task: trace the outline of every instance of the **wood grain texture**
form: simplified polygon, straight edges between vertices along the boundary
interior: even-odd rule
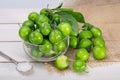
[[[14,8],[19,9],[23,8],[21,9],[30,8],[38,8],[40,9],[48,6],[46,5],[49,4],[49,7],[52,8],[57,7],[55,6],[59,5],[59,3],[63,0],[36,0],[38,1],[32,0],[0,0],[0,8]]]
[[[79,74],[73,71],[70,72],[70,71],[63,73],[65,74],[57,73],[52,71],[48,71],[47,66],[46,66],[41,63],[34,63],[33,65],[34,67],[32,72],[28,74],[22,74],[17,71],[16,70],[16,66],[14,64],[10,63],[0,63],[0,78],[3,80],[49,80],[47,79],[52,80],[56,80],[57,77],[57,80],[65,80],[63,79],[68,80],[109,80],[107,79],[112,80],[118,80],[120,77],[119,78],[120,71],[118,71],[120,66],[120,63],[117,62],[111,65],[112,66],[102,67],[104,66],[100,67],[102,66],[95,68],[88,68],[89,73],[79,73]]]
[[[102,23],[106,24],[115,23],[120,23],[120,17],[119,19],[120,15],[119,12],[120,14],[120,8],[119,10],[120,4],[119,2],[118,4],[112,5],[113,4],[109,5],[98,6],[96,5],[83,5],[73,6],[69,6],[72,8],[76,11],[83,13],[83,14],[85,17],[86,22],[89,22],[94,24],[99,23],[103,24]]]
[[[119,71],[120,65],[120,34],[120,8],[120,0],[64,0],[65,4],[64,7],[70,7],[74,9],[75,11],[79,11],[83,13],[85,16],[86,21],[93,24],[101,29],[102,29],[104,40],[105,38],[106,43],[107,53],[107,57],[105,60],[101,61],[94,60],[94,59],[91,53],[90,58],[88,64],[87,62],[89,73],[83,73],[77,74],[79,73],[74,73],[73,71],[69,72],[69,71],[64,74],[60,74],[55,71],[57,69],[52,65],[50,63],[50,66],[35,62],[33,64],[34,66],[33,73],[28,75],[22,74],[16,71],[15,67],[16,66],[5,59],[1,57],[0,58],[0,79],[5,80],[30,80],[55,80],[57,77],[57,80],[65,80],[63,79],[70,80],[80,80],[78,79],[85,80],[119,80],[120,78],[119,73],[120,75],[120,69]],[[18,32],[19,26],[15,24],[20,23],[27,19],[28,13],[32,12],[30,11],[35,11],[39,12],[39,9],[0,9],[0,50],[20,62],[29,61],[33,62],[33,61],[29,56],[28,57],[24,51],[22,42],[19,42],[21,40],[18,35]],[[76,50],[70,49],[69,50],[66,54],[67,55],[71,58],[73,59],[75,54]],[[19,41],[18,42],[14,42],[17,41]],[[8,14],[9,12],[9,16]],[[3,35],[4,33],[4,37]]]
[[[120,0],[63,0],[64,4],[64,6],[73,6],[86,5],[94,5],[101,6],[105,5],[116,4],[120,3]]]
[[[9,56],[20,62],[29,61],[33,61],[25,52],[23,47],[23,43],[21,42],[0,42],[0,50]],[[0,56],[0,62],[11,62],[7,60]]]
[[[28,15],[29,13],[34,11],[39,12],[40,9],[36,9],[32,8],[33,9],[13,9],[15,8],[11,9],[2,9],[1,7],[0,12],[0,23],[21,23],[26,20],[27,20]],[[9,12],[9,16],[8,14]]]
[[[18,24],[0,24],[0,42],[9,41],[13,41],[11,42],[16,41],[21,41],[20,37],[18,35],[20,34],[18,33],[20,26],[19,28]]]

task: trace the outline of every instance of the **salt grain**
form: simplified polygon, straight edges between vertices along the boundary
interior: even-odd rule
[[[21,72],[27,72],[31,70],[32,69],[32,65],[28,63],[18,63],[17,66],[17,70]]]

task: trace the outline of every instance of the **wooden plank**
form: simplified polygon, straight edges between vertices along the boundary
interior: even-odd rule
[[[119,15],[120,11],[120,8],[119,10],[120,4],[120,3],[115,5],[111,5],[97,6],[90,6],[90,4],[87,8],[86,6],[87,9],[85,11],[84,9],[86,8],[83,9],[82,7],[81,10],[82,8],[85,12],[87,10],[87,11],[85,14],[86,19],[88,22],[95,23],[102,23],[106,24],[109,23],[107,24],[112,23],[120,23],[120,17],[119,19],[120,13]],[[87,13],[87,16],[86,14]]]
[[[86,5],[98,5],[96,6],[103,5],[107,5],[120,3],[120,0],[63,0],[64,4],[64,6],[73,6]]]
[[[0,24],[0,41],[21,41],[21,40],[19,36],[18,31],[20,27],[19,28],[18,24]]]
[[[120,23],[120,17],[119,19],[120,15],[119,12],[120,14],[120,8],[119,10],[120,6],[120,3],[116,3],[118,4],[113,5],[115,4],[105,5],[99,5],[101,6],[97,5],[91,5],[93,4],[83,5],[70,6],[66,6],[66,7],[70,7],[74,9],[74,10],[79,12],[79,10],[82,14],[83,12],[84,17],[85,15],[86,22],[93,23],[105,23],[103,24],[110,23]],[[79,0],[78,3],[80,3]]]
[[[49,5],[48,7],[50,8],[54,8],[59,5],[59,2],[60,4],[62,0],[45,0],[47,1],[43,0],[37,1],[37,2],[33,0],[30,1],[28,0],[23,1],[25,0],[20,1],[22,0],[18,1],[14,0],[9,1],[3,0],[5,1],[0,1],[0,23],[21,23],[25,20],[26,20],[29,13],[35,11],[37,11],[39,14],[40,9],[44,8],[48,8],[47,7],[48,3]]]
[[[1,12],[0,17],[0,23],[21,23],[27,19],[29,13],[33,11],[39,12],[40,9],[0,9],[0,14]],[[9,16],[8,14],[9,12]]]
[[[40,8],[47,7],[47,4],[49,4],[49,7],[52,8],[56,7],[62,0],[40,0],[36,1],[32,0],[28,1],[30,0],[16,0],[18,1],[14,0],[0,0],[0,8],[18,8],[16,9],[21,8]],[[23,5],[23,3],[24,3],[24,4]]]
[[[119,28],[120,24],[120,23],[106,23],[108,24],[100,23],[93,23],[94,25],[98,27],[102,30],[104,39],[107,40],[115,41],[116,40],[120,40],[120,34],[119,36],[120,32],[120,26]]]
[[[97,5],[92,5],[90,4],[86,5],[70,6],[68,6],[75,9],[73,10],[80,11],[85,15],[85,17],[86,21],[92,23],[120,23],[120,20],[119,15],[120,11],[119,6],[120,8],[120,3],[115,2],[118,4],[113,5],[115,4],[105,5],[99,5],[101,6]],[[21,23],[25,20],[26,20],[29,13],[33,11],[39,12],[40,10],[41,9],[36,9],[32,8],[34,9],[0,9],[0,14],[1,12],[0,17],[0,23]],[[78,3],[80,3],[79,0]],[[9,16],[8,14],[9,12]]]
[[[112,65],[100,67],[92,68],[88,68],[89,73],[76,73],[72,71],[65,72],[63,75],[63,73],[59,73],[52,71],[49,72],[46,66],[40,63],[33,63],[34,68],[33,69],[32,73],[26,74],[27,75],[23,74],[22,74],[16,71],[16,68],[15,70],[16,66],[14,64],[10,63],[0,63],[0,78],[3,80],[22,80],[20,79],[25,80],[49,80],[47,79],[52,80],[56,80],[57,77],[57,80],[65,80],[63,79],[68,80],[119,80],[120,78],[119,73],[120,75],[120,63],[118,62],[117,62]]]
[[[21,42],[0,42],[0,50],[9,56],[15,59],[16,60],[21,62],[22,61],[32,61],[30,57],[26,54],[23,48],[23,43]],[[0,62],[9,62],[9,61],[0,56]]]

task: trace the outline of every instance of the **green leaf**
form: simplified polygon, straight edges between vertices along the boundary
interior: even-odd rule
[[[76,20],[71,14],[64,12],[58,12],[58,13],[60,16],[60,22],[67,22],[71,24],[73,32],[78,33],[78,24]]]
[[[74,10],[71,8],[58,8],[54,10],[60,11],[71,12]]]
[[[89,23],[84,23],[83,27],[82,25],[82,30],[89,30],[93,27],[95,26]]]
[[[72,12],[72,14],[77,21],[83,23],[85,23],[85,20],[83,15],[81,14],[83,13],[77,12]]]
[[[57,7],[52,10],[55,10],[61,8],[63,5],[63,3],[60,3]]]
[[[79,12],[67,11],[67,13],[71,14],[78,22],[85,23],[85,20],[83,15],[81,15],[83,14]]]

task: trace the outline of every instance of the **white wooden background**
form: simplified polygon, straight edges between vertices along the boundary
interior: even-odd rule
[[[18,35],[18,31],[20,27],[19,27],[18,23],[22,23],[26,18],[28,13],[32,11],[38,11],[39,13],[39,9],[0,9],[0,51],[2,51],[13,58],[20,62],[28,61],[32,63],[34,67],[32,73],[25,75],[26,74],[22,74],[16,71],[15,67],[17,67],[14,64],[5,59],[0,56],[0,80],[57,80],[55,79],[60,80],[120,80],[120,62],[105,62],[108,63],[113,63],[113,64],[106,66],[92,68],[88,68],[89,72],[90,73],[83,73],[77,74],[79,73],[74,73],[70,72],[65,74],[64,75],[59,73],[53,72],[49,72],[44,64],[37,62],[32,62],[33,60],[26,55],[23,49],[23,45],[21,40]]]

